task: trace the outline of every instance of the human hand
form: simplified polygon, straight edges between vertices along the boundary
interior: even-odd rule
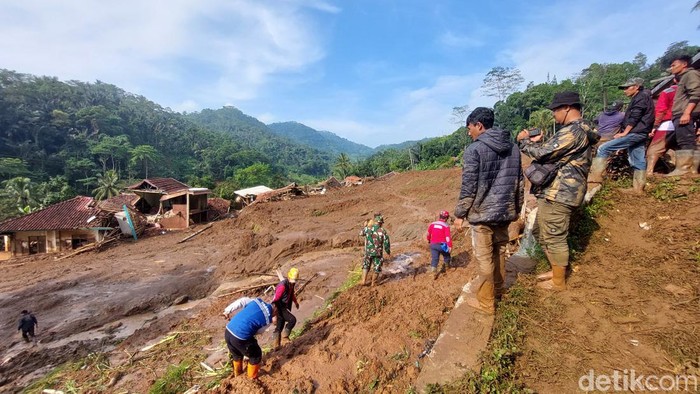
[[[618,139],[623,137],[627,135],[628,134],[618,133],[613,136],[614,139]]]
[[[543,134],[539,134],[539,135],[531,137],[530,136],[530,141],[535,142],[540,142],[542,140],[543,136]]]
[[[223,318],[227,320],[229,319],[229,318],[228,314],[224,313],[222,313]]]
[[[649,134],[649,138],[653,138],[657,130],[656,128],[653,128],[651,132]]]
[[[454,224],[457,228],[458,229],[462,229],[463,223],[463,219],[459,218],[457,218],[456,220],[455,218]]]
[[[516,139],[518,141],[520,141],[529,137],[529,132],[527,129],[523,129],[522,131],[517,134]]]
[[[680,117],[679,122],[680,125],[685,125],[689,123],[690,123],[690,115],[685,113]]]

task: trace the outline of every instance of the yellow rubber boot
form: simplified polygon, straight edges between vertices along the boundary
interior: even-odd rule
[[[257,379],[259,374],[260,364],[248,364],[247,373],[248,378],[253,379]]]
[[[243,360],[235,361],[234,359],[232,362],[233,376],[236,377],[242,374],[243,374]]]

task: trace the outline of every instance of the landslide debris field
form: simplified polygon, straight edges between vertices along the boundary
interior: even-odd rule
[[[460,169],[402,173],[389,178],[302,199],[252,205],[236,218],[215,222],[212,228],[185,243],[176,243],[198,229],[123,242],[108,249],[56,261],[53,256],[9,260],[0,265],[3,279],[0,283],[0,392],[55,390],[67,392],[111,392],[115,393],[182,392],[199,385],[199,392],[303,393],[370,392],[402,393],[422,390],[414,385],[423,355],[437,337],[465,283],[474,275],[475,267],[470,263],[468,239],[453,228],[455,267],[436,280],[426,273],[428,258],[424,232],[439,210],[454,208],[460,184]],[[518,330],[525,334],[517,343],[514,384],[542,392],[577,392],[578,378],[591,370],[635,369],[641,373],[697,372],[700,349],[700,231],[699,182],[691,181],[652,183],[653,192],[641,197],[624,196],[614,189],[602,197],[607,202],[594,219],[580,222],[590,230],[585,251],[577,256],[569,292],[561,294],[531,291],[517,318]],[[265,355],[259,381],[230,377],[223,335],[225,321],[220,314],[226,305],[242,295],[265,295],[263,290],[276,283],[275,268],[284,272],[294,264],[302,275],[301,309],[293,311],[299,320],[293,341]],[[358,235],[362,222],[376,211],[383,213],[392,242],[392,256],[387,258],[383,282],[376,288],[356,286],[363,245]],[[39,320],[38,346],[25,345],[15,331],[20,310],[31,309]],[[435,390],[462,392],[469,386],[458,383]],[[265,351],[270,340],[269,331],[259,339]]]

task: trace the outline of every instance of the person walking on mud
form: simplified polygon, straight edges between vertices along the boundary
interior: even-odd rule
[[[36,343],[35,333],[35,329],[39,330],[38,329],[38,322],[35,316],[30,312],[24,309],[21,313],[21,317],[19,321],[18,331],[21,331],[23,339],[26,343],[30,343],[30,338],[33,343]]]
[[[374,224],[365,231],[365,256],[363,260],[362,286],[367,284],[367,277],[371,266],[373,269],[371,280],[371,285],[374,286],[379,280],[383,263],[383,254],[391,255],[389,235],[383,227],[384,219],[380,213],[376,213],[374,217]]]
[[[430,224],[428,230],[426,238],[429,244],[431,255],[431,271],[435,280],[438,278],[440,272],[445,272],[451,261],[451,256],[452,242],[449,225],[447,221],[449,218],[449,212],[445,211],[441,211],[438,217],[438,220]],[[437,268],[441,254],[443,257],[443,265],[439,271]]]
[[[465,218],[470,223],[474,258],[478,266],[478,276],[471,284],[471,294],[466,299],[466,304],[488,314],[494,314],[496,299],[500,297],[504,290],[505,268],[505,249],[509,240],[508,227],[511,222],[517,220],[519,211],[524,201],[524,180],[519,149],[512,141],[508,131],[493,127],[494,123],[494,113],[490,108],[478,107],[468,117],[466,123],[469,135],[474,143],[465,148],[461,190],[455,212],[455,224],[460,230]]]
[[[272,303],[276,306],[277,314],[277,324],[274,333],[274,350],[280,347],[282,338],[289,339],[292,330],[296,324],[296,318],[291,312],[292,303],[299,309],[299,304],[296,297],[295,290],[295,284],[298,279],[299,273],[298,268],[291,268],[288,272],[286,280],[285,278],[276,286],[275,293]]]
[[[247,376],[252,379],[257,379],[262,358],[262,351],[254,335],[264,332],[265,328],[273,322],[276,311],[276,307],[263,301],[259,298],[242,297],[225,308],[223,316],[230,320],[226,326],[225,339],[232,362],[232,369],[234,377],[241,375],[243,371],[243,358],[248,356]],[[230,318],[231,313],[242,308],[242,310]]]

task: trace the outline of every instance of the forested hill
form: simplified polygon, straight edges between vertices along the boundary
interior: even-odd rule
[[[374,149],[361,144],[355,143],[332,133],[327,131],[319,131],[300,123],[291,121],[292,122],[285,122],[268,124],[267,126],[273,133],[290,138],[295,141],[323,151],[335,158],[342,153],[346,153],[349,157],[354,159],[367,157],[374,153]]]
[[[251,154],[258,152],[268,161],[286,168],[296,175],[325,176],[330,174],[330,165],[334,157],[330,154],[305,145],[304,142],[297,142],[290,138],[278,135],[269,130],[267,126],[255,118],[247,115],[231,105],[216,110],[206,109],[199,112],[187,114],[186,118],[204,129],[221,132],[231,136]]]
[[[233,189],[262,183],[274,187],[293,181],[308,181],[330,174],[331,157],[327,155],[273,134],[263,124],[233,108],[183,115],[162,107],[143,97],[129,93],[113,85],[101,82],[61,81],[53,77],[36,76],[0,69],[0,219],[31,211],[78,194],[106,197],[118,193],[119,189],[133,181],[145,177],[175,177],[193,186],[218,187],[224,185],[224,190],[217,190],[222,196],[230,197]]]
[[[407,149],[418,144],[427,142],[432,138],[423,138],[425,139],[417,140],[405,141],[400,143],[394,144],[386,144],[380,145],[375,148],[375,152],[379,152],[391,149],[401,150],[402,149]]]

